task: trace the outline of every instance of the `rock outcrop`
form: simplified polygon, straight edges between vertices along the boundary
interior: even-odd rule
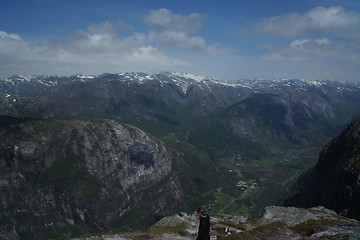
[[[287,205],[303,207],[308,207],[321,205],[333,210],[342,215],[356,219],[360,219],[360,134],[360,119],[353,121],[337,136],[330,141],[323,149],[319,157],[319,161],[306,180],[304,189],[292,198],[288,200]]]
[[[338,239],[349,239],[356,240],[360,239],[360,223],[355,220],[342,217],[333,211],[322,207],[316,207],[308,209],[303,209],[292,207],[271,206],[264,209],[263,217],[253,220],[248,220],[242,216],[219,215],[211,215],[211,231],[210,229],[211,240],[219,239],[228,240],[238,240],[242,239],[255,240],[280,240],[278,239],[291,240]],[[196,239],[199,221],[195,215],[188,215],[185,213],[180,213],[176,215],[164,218],[157,223],[146,232],[108,234],[78,237],[73,240],[89,240],[104,239],[131,240],[139,239],[162,240],[187,240]]]
[[[173,163],[179,164],[181,160],[177,153],[166,148],[163,143],[135,127],[109,120],[69,121],[57,121],[17,118],[1,116],[0,134],[1,138],[0,147],[0,235],[5,239],[34,238],[40,237],[52,230],[62,231],[69,236],[86,229],[98,231],[125,226],[130,216],[138,214],[137,220],[145,222],[155,217],[169,214],[178,208],[183,202],[184,194],[179,181],[180,173],[173,170]],[[145,199],[152,199],[151,203]]]

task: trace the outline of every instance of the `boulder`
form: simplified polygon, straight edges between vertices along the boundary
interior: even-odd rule
[[[272,223],[276,221],[281,221],[285,223],[290,226],[294,226],[298,224],[303,223],[309,220],[318,220],[318,218],[315,214],[308,211],[308,210],[292,207],[270,206],[271,207],[266,207],[264,213],[263,217],[261,221],[261,224],[267,224]]]

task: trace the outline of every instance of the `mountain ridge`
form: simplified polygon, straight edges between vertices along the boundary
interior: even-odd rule
[[[83,172],[84,162],[100,161],[97,168],[106,169],[111,166],[116,170],[122,169],[112,165],[114,153],[108,148],[116,142],[117,133],[107,128],[105,122],[111,126],[127,124],[155,137],[152,141],[128,146],[121,144],[125,162],[129,160],[144,171],[152,169],[153,143],[159,141],[168,149],[175,149],[177,155],[169,178],[157,176],[155,185],[133,190],[129,195],[136,202],[147,194],[163,192],[165,196],[170,193],[172,181],[181,194],[176,206],[164,200],[158,201],[154,213],[142,214],[143,207],[149,208],[147,201],[117,217],[115,230],[121,225],[126,231],[136,226],[136,217],[144,217],[148,224],[173,211],[194,209],[200,205],[210,205],[215,212],[240,214],[250,218],[259,216],[266,206],[276,204],[290,188],[299,175],[315,164],[322,146],[349,121],[360,115],[360,87],[356,84],[294,80],[249,80],[251,84],[244,80],[240,83],[224,83],[219,80],[193,76],[188,74],[156,73],[151,75],[138,73],[108,74],[97,76],[76,75],[65,77],[15,77],[0,81],[0,108],[2,136],[3,149],[0,153],[2,171],[6,171],[12,154],[7,148],[15,149],[17,139],[21,140],[23,130],[38,144],[34,149],[42,149],[37,136],[49,132],[52,146],[63,146],[63,141],[53,129],[63,129],[65,125],[72,129],[83,129],[86,122],[92,129],[78,131],[77,139],[86,147],[87,154],[84,160],[82,155],[64,157],[61,152],[53,152],[60,162],[41,166],[32,174],[25,175],[41,190],[41,180],[52,180],[48,183],[67,181],[79,175],[81,181],[92,179],[88,174],[95,174],[94,170]],[[81,166],[80,170],[66,176],[53,177],[55,167]],[[98,139],[86,143],[79,137],[83,132],[87,139]],[[96,191],[85,192],[84,196],[96,196]],[[132,175],[136,169],[127,168],[125,174]],[[100,145],[105,133],[109,134],[105,138],[107,146]],[[97,153],[99,160],[94,160],[90,153]],[[81,218],[78,212],[70,211],[77,219]],[[117,204],[115,200],[109,200],[113,208]],[[128,199],[117,199],[126,205]],[[39,156],[41,162],[46,162],[43,156]],[[99,149],[103,149],[99,152],[90,149]],[[112,182],[104,185],[112,186]]]
[[[125,72],[121,73],[105,73],[98,75],[86,75],[78,74],[66,76],[48,75],[32,75],[28,76],[14,75],[8,78],[0,79],[0,80],[9,82],[18,81],[23,81],[32,82],[37,81],[46,84],[52,85],[57,84],[59,79],[78,80],[86,81],[86,80],[98,78],[107,79],[113,79],[130,80],[142,82],[148,80],[160,80],[160,82],[166,83],[168,79],[158,77],[167,77],[181,85],[181,83],[191,83],[198,82],[196,83],[206,82],[222,84],[226,86],[232,86],[254,88],[262,88],[266,86],[270,88],[286,88],[288,87],[295,88],[293,87],[305,89],[309,87],[317,87],[331,84],[338,87],[340,91],[341,89],[348,85],[360,87],[360,83],[346,81],[324,80],[298,79],[289,79],[285,78],[273,79],[243,79],[231,81],[223,81],[219,79],[203,76],[185,73],[168,72],[154,73],[132,72]]]

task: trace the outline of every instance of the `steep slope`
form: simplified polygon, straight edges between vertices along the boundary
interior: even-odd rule
[[[309,91],[305,92],[294,89],[290,89],[286,91],[280,90],[265,91],[257,93],[233,105],[223,112],[218,118],[217,122],[226,127],[233,135],[259,143],[263,146],[265,152],[276,155],[285,153],[287,149],[292,148],[323,144],[323,140],[333,136],[343,123],[339,111],[340,108],[344,109],[352,109],[347,106],[348,102],[338,98],[332,99],[328,96],[323,96],[313,91]],[[332,101],[339,101],[336,105]]]
[[[210,204],[217,212],[243,214],[249,216],[259,216],[266,205],[275,204],[302,172],[315,164],[317,155],[324,143],[351,119],[360,116],[360,85],[355,83],[347,83],[290,79],[266,80],[244,80],[230,83],[208,78],[182,73],[120,73],[95,76],[33,76],[27,77],[15,76],[0,81],[0,115],[15,117],[10,122],[20,123],[8,129],[16,130],[22,126],[19,119],[26,118],[40,119],[41,124],[56,122],[62,124],[73,122],[92,122],[94,137],[102,138],[102,127],[96,130],[99,118],[131,124],[163,140],[166,144],[178,150],[186,163],[176,161],[172,166],[182,172],[186,172],[187,178],[181,178],[187,210],[196,208],[200,204]],[[138,159],[146,167],[147,160],[136,154],[133,159]],[[135,189],[128,194],[130,198],[140,193]],[[101,169],[107,166],[107,160],[96,166]],[[162,184],[171,184],[172,178],[165,178]],[[142,145],[134,146],[135,152],[142,151]],[[16,141],[22,134],[10,135]],[[54,139],[54,146],[58,140],[62,145],[62,138]],[[176,201],[168,206],[179,205]],[[133,220],[139,216],[134,213]],[[98,159],[107,159],[101,155]]]
[[[312,206],[321,205],[334,210],[343,215],[353,218],[360,219],[360,207],[358,203],[360,202],[360,119],[353,121],[337,136],[330,141],[323,149],[319,157],[319,161],[313,170],[311,171],[310,176],[306,181],[303,190],[287,202],[288,205],[305,207]]]
[[[118,74],[105,74],[97,76],[89,76],[77,75],[65,77],[49,76],[36,76],[26,77],[16,76],[0,81],[0,92],[13,96],[25,96],[35,98],[47,99],[53,111],[51,117],[55,118],[70,119],[101,117],[116,119],[134,124],[158,136],[162,136],[174,131],[180,131],[185,132],[195,125],[231,106],[230,111],[237,108],[244,108],[244,103],[250,110],[255,103],[259,109],[252,114],[260,114],[263,109],[268,116],[271,109],[275,110],[272,115],[276,115],[279,104],[285,106],[286,115],[285,124],[300,126],[304,129],[308,127],[307,122],[323,120],[332,121],[340,125],[360,115],[360,110],[356,102],[360,101],[360,85],[355,83],[345,83],[326,81],[311,81],[291,79],[274,80],[270,81],[262,80],[244,80],[232,83],[223,82],[215,79],[181,73],[156,73],[152,74],[140,73],[120,73]],[[226,122],[226,118],[234,118],[233,114],[225,112],[222,123],[233,126],[232,132],[240,135],[233,122]],[[277,99],[263,104],[261,102],[264,94],[275,95]],[[246,102],[241,102],[249,97]]]
[[[62,109],[57,109],[49,100],[45,98],[27,97],[22,96],[10,95],[6,93],[0,93],[0,115],[5,116],[21,117],[38,118],[43,118],[45,119],[53,117],[58,112]]]
[[[171,213],[184,203],[184,193],[179,181],[185,166],[183,165],[181,171],[175,170],[174,165],[181,165],[182,161],[178,154],[168,149],[159,141],[135,127],[107,120],[69,121],[33,119],[0,116],[0,220],[1,236],[6,239],[31,239],[46,236],[54,231],[60,231],[59,235],[67,236],[84,231],[99,231],[111,228],[115,230],[129,228],[135,219],[143,222],[143,227],[157,219],[157,216],[163,216]]]
[[[218,108],[235,102],[247,96],[250,88],[236,87],[224,84],[218,80],[186,74],[181,74],[159,73],[155,74],[135,73],[125,73],[123,74],[104,74],[97,76],[84,76],[78,75],[74,76],[62,77],[31,76],[31,77],[14,76],[11,78],[0,81],[0,91],[8,94],[35,97],[43,97],[57,101],[76,104],[80,109],[88,111],[88,114],[99,114],[110,113],[114,115],[124,115],[126,112],[134,117],[141,118],[145,120],[161,121],[161,118],[155,114],[173,117],[179,106],[188,106],[190,112],[196,115],[207,115]]]

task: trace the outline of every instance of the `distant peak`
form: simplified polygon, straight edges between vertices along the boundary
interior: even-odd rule
[[[75,77],[82,79],[92,79],[96,77],[97,76],[92,75],[88,75],[76,74]]]

